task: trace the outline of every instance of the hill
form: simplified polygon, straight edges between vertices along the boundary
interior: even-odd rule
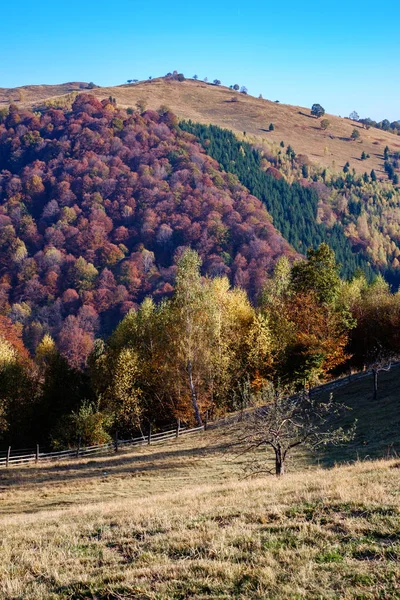
[[[23,328],[25,339],[31,351],[48,330],[66,351],[74,344],[84,349],[80,356],[88,356],[95,334],[106,335],[127,311],[149,294],[159,297],[170,294],[174,284],[176,254],[189,245],[198,250],[202,258],[204,275],[228,275],[232,283],[244,285],[253,297],[258,294],[268,273],[282,253],[294,259],[297,254],[272,225],[270,216],[261,201],[250,195],[234,176],[224,173],[193,139],[177,127],[176,117],[167,111],[162,114],[151,111],[129,114],[108,100],[101,102],[92,95],[78,95],[69,111],[51,109],[39,115],[13,106],[0,125],[0,310]]]
[[[250,191],[264,202],[273,219],[273,224],[297,251],[303,254],[309,246],[315,246],[322,241],[329,243],[343,266],[342,275],[349,277],[360,267],[370,278],[380,271],[394,287],[400,283],[400,197],[399,178],[400,138],[392,133],[346,118],[324,115],[329,128],[321,129],[322,120],[311,116],[310,110],[252,97],[225,87],[192,80],[180,81],[166,77],[121,86],[100,88],[94,87],[92,91],[99,99],[110,98],[120,106],[130,109],[172,110],[187,130],[195,134],[209,155],[216,159],[224,170],[234,173]],[[16,103],[22,107],[34,106],[39,112],[51,108],[70,109],[76,97],[87,84],[65,84],[61,86],[28,86],[24,95],[30,99]],[[314,193],[303,201],[301,192],[294,204],[283,188],[286,182],[307,188]],[[264,185],[265,174],[285,180],[274,184]],[[3,92],[3,104],[13,95],[12,89]],[[238,161],[250,156],[251,160],[239,168]],[[260,157],[255,161],[251,156],[255,151]],[[354,132],[359,135],[359,139],[351,139]]]
[[[162,446],[147,447],[113,456],[11,469],[1,474],[0,556],[1,560],[0,599],[9,600],[124,599],[230,598],[253,599],[271,598],[312,600],[397,598],[400,593],[399,494],[400,468],[399,459],[368,461],[327,469],[313,467],[305,455],[297,457],[303,469],[281,478],[242,479],[242,467],[247,458],[226,452],[228,440],[218,427],[203,434],[180,439]],[[360,417],[360,432],[351,450],[352,459],[370,455],[369,443],[373,445],[373,457],[386,455],[388,446],[398,437],[398,390],[394,372],[382,374],[382,394],[378,404],[369,400],[371,383],[368,377],[336,391],[337,397],[348,402],[353,409],[353,417]],[[347,447],[344,452],[330,451],[318,458],[325,463],[349,458]]]
[[[400,139],[391,133],[373,128],[366,130],[362,125],[348,119],[329,114],[325,116],[330,122],[330,128],[325,131],[321,129],[319,120],[310,115],[310,108],[280,104],[273,100],[261,99],[238,93],[224,86],[218,86],[200,81],[186,80],[182,82],[163,78],[158,78],[151,80],[118,86],[98,88],[91,91],[99,97],[113,96],[121,107],[134,107],[138,101],[145,102],[148,108],[155,110],[165,104],[180,118],[206,124],[214,124],[231,130],[240,135],[244,132],[257,140],[278,144],[282,141],[292,146],[298,154],[305,154],[316,163],[329,167],[334,163],[336,169],[341,170],[347,161],[359,174],[374,169],[379,177],[386,178],[383,154],[386,145],[393,151],[400,150]],[[47,99],[65,94],[67,83],[61,86],[32,86],[15,89],[26,93],[26,97],[22,96],[21,102],[24,107],[43,103]],[[361,139],[355,142],[351,142],[351,135],[354,128],[360,131]],[[8,102],[5,97],[6,90],[3,90],[0,107]],[[371,156],[364,161],[359,160],[362,151]],[[274,131],[267,131],[271,122],[275,125]],[[12,95],[11,90],[7,90],[8,98]],[[234,97],[237,101],[231,102]]]
[[[68,94],[81,91],[87,89],[88,84],[84,82],[68,82],[68,83],[52,85],[28,85],[15,88],[0,88],[0,106],[7,106],[13,103],[19,103],[23,106],[30,106],[39,102],[44,101],[51,97]]]

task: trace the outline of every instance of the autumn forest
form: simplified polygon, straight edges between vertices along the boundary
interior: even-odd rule
[[[187,423],[201,423],[207,411],[215,416],[243,407],[243,386],[249,385],[256,393],[268,381],[287,394],[335,376],[391,359],[400,353],[400,297],[389,285],[397,279],[397,246],[389,242],[384,227],[393,227],[378,208],[397,199],[398,192],[389,181],[379,187],[371,173],[359,178],[350,173],[339,175],[320,170],[283,143],[273,151],[255,147],[223,130],[179,122],[171,110],[119,109],[112,97],[103,101],[82,92],[69,108],[34,112],[12,105],[0,115],[0,443],[24,445],[39,442],[52,449],[76,445],[78,433],[86,444],[106,442],[117,431],[126,436],[151,425],[162,426],[178,418]],[[368,221],[362,203],[367,189],[375,190],[372,218],[380,218],[383,224],[373,246],[368,244]],[[387,155],[388,165],[398,159]]]

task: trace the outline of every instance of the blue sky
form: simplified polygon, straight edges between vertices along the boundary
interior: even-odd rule
[[[363,117],[400,119],[400,0],[386,0],[380,3],[369,0],[326,1],[270,0],[129,0],[109,1],[76,0],[35,3],[21,0],[17,3],[8,1],[2,9],[3,30],[0,40],[0,87],[11,87],[28,84],[92,81],[100,85],[116,85],[130,79],[155,77],[176,69],[188,76],[196,74],[201,78],[220,79],[226,85],[238,83],[247,87],[250,93],[286,103],[309,106],[315,102],[322,104],[328,112],[345,116],[355,109]]]

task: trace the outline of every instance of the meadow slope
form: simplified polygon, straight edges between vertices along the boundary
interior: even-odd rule
[[[128,85],[96,88],[90,92],[101,98],[113,96],[121,107],[135,107],[136,102],[141,101],[146,103],[147,108],[156,109],[165,104],[181,119],[191,119],[196,122],[211,124],[230,129],[241,136],[246,131],[246,136],[256,140],[278,143],[282,140],[293,147],[296,152],[308,155],[310,160],[325,166],[334,166],[339,171],[348,160],[351,167],[360,173],[374,169],[379,177],[386,178],[383,168],[383,151],[386,145],[393,151],[400,149],[400,138],[390,133],[372,128],[367,131],[362,126],[347,119],[327,114],[331,126],[326,132],[321,129],[319,121],[310,115],[310,108],[275,103],[275,98],[263,99],[237,93],[229,88],[199,81],[189,80],[181,82],[159,78]],[[21,95],[20,104],[30,106],[39,104],[48,98],[59,96],[80,88],[81,83],[56,86],[28,86],[11,90],[0,90],[0,107],[6,105],[10,98],[16,98],[19,90]],[[356,142],[348,141],[355,126],[361,132],[361,139]],[[362,151],[370,155],[369,159],[361,162],[360,157]],[[276,129],[271,132],[267,131],[271,121]],[[233,97],[237,98],[237,102],[231,102]]]
[[[0,600],[140,599],[145,600],[227,598],[254,599],[400,599],[400,460],[396,457],[384,460],[366,460],[322,470],[303,453],[297,457],[299,469],[280,479],[269,477],[243,480],[242,467],[247,458],[226,451],[229,438],[221,427],[164,444],[94,459],[13,468],[0,472]],[[352,418],[359,418],[359,433],[352,447],[343,452],[318,457],[323,465],[358,457],[384,456],[399,440],[397,372],[382,374],[380,402],[372,403],[370,377],[354,383],[334,392],[352,408]]]

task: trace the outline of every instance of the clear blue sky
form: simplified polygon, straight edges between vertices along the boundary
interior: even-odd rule
[[[11,87],[28,84],[92,81],[100,85],[123,84],[127,79],[155,77],[176,69],[188,76],[218,78],[226,85],[237,83],[247,86],[249,93],[287,103],[308,106],[315,102],[322,104],[328,112],[346,116],[354,109],[363,117],[400,119],[400,0],[386,0],[382,2],[367,0],[304,1],[292,0],[136,0],[103,1],[79,0],[43,1],[39,4],[26,0],[15,2],[8,0],[2,8],[2,33],[0,39],[0,87]]]

